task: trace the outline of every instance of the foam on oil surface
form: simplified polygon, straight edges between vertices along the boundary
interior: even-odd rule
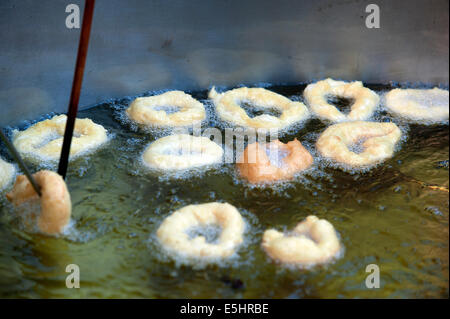
[[[323,164],[322,159],[315,155],[315,162],[311,170],[290,182],[255,188],[235,176],[235,164],[220,165],[207,173],[202,168],[193,174],[183,175],[191,182],[171,180],[164,172],[158,178],[141,169],[137,159],[147,144],[155,139],[157,135],[138,133],[108,114],[118,136],[97,161],[92,155],[82,179],[72,172],[69,179],[75,193],[73,221],[63,238],[81,265],[92,265],[101,278],[104,272],[110,278],[119,278],[114,283],[122,293],[130,292],[130,286],[140,289],[151,287],[152,292],[144,292],[144,296],[220,296],[267,297],[335,296],[364,297],[366,292],[351,284],[339,285],[338,279],[344,273],[346,277],[357,280],[361,264],[388,259],[399,268],[390,282],[410,279],[414,292],[400,292],[400,296],[422,295],[419,284],[433,272],[433,280],[442,279],[434,270],[446,267],[445,261],[430,262],[426,261],[416,262],[414,258],[402,257],[397,261],[398,253],[391,254],[389,249],[382,249],[382,245],[396,243],[402,253],[408,252],[405,245],[412,245],[416,250],[410,254],[416,256],[419,249],[438,250],[443,244],[430,235],[423,223],[436,227],[435,221],[446,223],[444,216],[448,216],[448,200],[443,203],[437,199],[439,192],[426,195],[420,185],[405,182],[398,175],[399,161],[404,161],[409,151],[401,148],[400,158],[395,158],[367,171],[345,171]],[[252,226],[246,235],[249,239],[239,250],[236,258],[227,263],[203,265],[200,271],[183,260],[177,261],[161,249],[153,236],[164,217],[183,206],[195,203],[203,203],[207,201],[226,201],[236,206]],[[345,258],[324,266],[317,266],[307,271],[276,265],[269,259],[265,259],[260,244],[262,233],[266,228],[289,229],[308,214],[315,214],[330,221],[342,235],[347,247]],[[284,136],[283,143],[296,137],[313,154],[318,135],[327,125],[312,118],[301,130]],[[129,268],[112,269],[110,274],[103,268],[104,264],[83,260],[83,255],[99,252],[91,249],[110,246],[116,259],[127,264]],[[212,288],[208,286],[210,278],[215,279],[225,272],[244,279],[246,290],[218,290],[221,282],[211,282]],[[419,243],[405,233],[389,226],[397,221],[407,230],[421,229],[421,234],[428,237]],[[408,132],[409,125],[379,110],[377,120],[401,123]],[[35,253],[13,246],[21,255],[15,259],[32,258]],[[0,214],[2,219],[1,228],[7,229],[10,214]],[[26,266],[32,275],[40,276],[34,265],[25,261]],[[421,267],[422,271],[410,271],[401,267],[405,261],[413,267]],[[386,194],[393,195],[395,204],[384,204]],[[2,211],[10,212],[10,204],[0,200]],[[438,286],[425,294],[442,296]],[[364,241],[369,231],[375,242],[365,245]],[[36,238],[30,235],[27,239],[32,251]],[[98,162],[106,159],[108,171],[104,171]],[[448,160],[440,154],[434,162]],[[359,255],[369,250],[375,257]],[[286,287],[283,291],[271,288],[275,285]],[[135,282],[130,275],[140,271]],[[415,208],[404,215],[401,209]],[[102,181],[111,174],[115,178]],[[106,189],[103,184],[111,181]],[[443,168],[436,168],[437,172],[442,172]],[[384,296],[380,290],[376,296]],[[365,224],[369,220],[375,225]],[[110,166],[117,170],[110,172]],[[90,243],[82,246],[77,243]],[[425,276],[417,277],[421,272]]]

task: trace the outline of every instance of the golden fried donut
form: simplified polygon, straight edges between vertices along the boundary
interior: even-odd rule
[[[311,166],[313,159],[311,155],[296,138],[286,144],[276,140],[269,143],[260,144],[258,142],[248,145],[237,164],[236,164],[240,175],[247,179],[250,183],[260,183],[291,179],[296,173],[304,170]]]
[[[65,227],[69,223],[71,214],[71,201],[69,192],[62,177],[56,173],[44,170],[38,172],[33,175],[41,190],[41,197],[38,196],[28,179],[23,175],[18,175],[12,191],[6,195],[7,199],[13,203],[17,208],[27,230],[40,232],[49,235],[56,235],[62,233]],[[38,204],[40,209],[34,206],[33,204]]]
[[[304,93],[305,100],[312,111],[314,113],[320,118],[329,120],[335,122],[365,120],[369,118],[373,113],[375,109],[379,104],[379,96],[371,90],[363,86],[362,82],[358,81],[352,82],[336,81],[329,78],[309,85],[305,88]],[[341,112],[333,105],[327,102],[327,96],[332,95],[347,98],[351,98],[355,100],[348,115],[345,115]]]
[[[49,160],[54,161],[60,158],[67,115],[59,115],[49,119],[39,122],[25,130],[20,132],[16,130],[13,133],[13,143],[22,156],[32,160],[38,159],[44,161]],[[107,131],[100,125],[95,123],[89,119],[76,119],[70,153],[72,159],[80,155],[93,150],[103,144],[107,141]]]
[[[185,126],[193,124],[196,121],[203,121],[206,117],[206,113],[203,104],[193,98],[188,94],[181,91],[170,91],[159,95],[147,97],[141,97],[134,100],[126,111],[126,112],[130,119],[139,124],[148,126],[165,127],[170,127]],[[163,109],[165,107],[173,107],[180,108],[176,112],[169,114]]]
[[[157,236],[160,242],[166,250],[170,251],[182,256],[189,257],[224,258],[233,255],[237,248],[243,241],[243,236],[245,225],[244,221],[238,210],[228,203],[222,203],[214,202],[203,204],[186,206],[175,212],[164,220],[157,231]],[[199,235],[193,239],[187,232],[194,227],[204,227],[210,225],[217,225],[221,227],[221,231],[218,237],[217,243],[208,243],[203,235]]]
[[[389,111],[394,114],[416,122],[427,122],[432,123],[448,121],[449,117],[449,91],[436,88],[431,89],[393,89],[385,95],[386,106]]]
[[[300,265],[305,266],[311,266],[315,264],[321,264],[329,262],[332,258],[337,256],[341,250],[341,246],[334,227],[326,220],[317,218],[316,216],[308,216],[305,220],[299,223],[294,229],[291,234],[284,234],[273,229],[266,230],[263,235],[262,247],[271,258],[283,263]]]
[[[307,118],[309,114],[308,110],[304,104],[300,102],[294,102],[283,96],[262,88],[250,88],[244,87],[231,90],[221,94],[217,93],[214,86],[209,93],[209,98],[213,100],[218,114],[222,120],[241,127],[260,128],[268,129],[273,128],[282,129]],[[245,111],[239,104],[241,102],[248,102],[263,108],[275,108],[282,112],[279,118],[271,115],[265,114],[250,118]]]
[[[15,173],[15,169],[14,165],[10,164],[11,163],[5,162],[0,156],[0,190],[7,186],[11,182],[13,178]]]
[[[372,122],[356,121],[336,124],[329,127],[323,132],[316,143],[316,147],[322,155],[335,161],[341,163],[354,167],[373,165],[393,156],[395,145],[400,140],[401,132],[399,128],[393,123],[384,123]],[[350,150],[351,147],[361,148],[358,150]]]
[[[143,160],[146,165],[154,169],[169,170],[178,170],[218,163],[222,162],[223,148],[206,137],[201,137],[184,134],[175,134],[158,139],[149,145],[143,153]]]

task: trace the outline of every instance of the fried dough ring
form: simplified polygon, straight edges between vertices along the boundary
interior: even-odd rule
[[[396,143],[400,140],[401,132],[399,128],[393,123],[384,123],[372,122],[356,121],[336,124],[329,127],[321,134],[316,144],[317,149],[323,156],[331,159],[339,163],[343,163],[352,167],[359,167],[373,165],[383,161],[393,156]],[[360,143],[364,150],[360,153],[355,153],[348,148],[356,143]]]
[[[55,172],[43,170],[32,175],[40,187],[41,193],[41,197],[38,196],[28,179],[23,175],[18,175],[12,191],[6,195],[7,199],[14,204],[23,220],[26,229],[32,231],[36,230],[44,234],[51,235],[56,235],[62,233],[64,229],[69,223],[71,214],[71,201],[69,192],[62,177]],[[40,212],[30,211],[34,206],[23,207],[24,204],[32,204],[39,203],[40,207]]]
[[[295,174],[308,168],[313,162],[313,157],[296,138],[286,144],[276,140],[266,144],[261,144],[257,142],[248,145],[237,164],[236,164],[240,175],[247,179],[251,183],[263,183],[291,179]],[[285,157],[278,160],[282,165],[273,164],[266,151],[272,152],[276,152],[276,156],[280,157],[280,153],[287,153]]]
[[[0,190],[1,190],[5,187],[10,184],[13,178],[15,173],[15,166],[5,161],[0,157]]]
[[[337,256],[341,250],[341,246],[334,227],[326,220],[317,218],[316,216],[308,216],[305,220],[299,223],[294,229],[291,234],[287,235],[273,229],[266,230],[263,235],[262,246],[269,257],[280,262],[288,264],[295,264],[305,266],[311,266],[317,264],[321,264],[329,262],[332,258]]]
[[[67,116],[65,115],[59,115],[49,119],[39,122],[25,130],[20,132],[16,130],[13,134],[13,143],[21,155],[31,160],[45,161],[47,160],[54,161],[60,158]],[[107,142],[107,132],[102,125],[94,123],[91,119],[76,119],[74,130],[74,135],[72,139],[70,153],[72,159],[87,152],[91,151],[103,144]]]
[[[363,86],[362,82],[358,81],[352,82],[336,81],[329,78],[309,85],[304,89],[304,97],[313,113],[317,115],[319,118],[329,120],[333,122],[353,121],[364,120],[370,118],[379,103],[380,98],[375,92]],[[345,115],[334,106],[327,101],[327,95],[333,95],[348,98],[354,98],[355,100],[348,115]]]
[[[197,121],[203,121],[206,117],[206,113],[203,104],[193,98],[188,94],[181,91],[170,91],[159,95],[147,97],[141,97],[134,100],[126,111],[126,112],[130,119],[139,124],[147,126],[166,127],[177,127],[190,125]],[[167,114],[164,110],[157,110],[156,107],[173,106],[180,108],[180,110],[171,114]]]
[[[412,121],[424,123],[428,122],[430,124],[439,122],[448,121],[449,117],[449,91],[436,88],[431,89],[394,89],[387,93],[385,97],[386,105],[387,109],[392,113],[398,116],[403,117]]]
[[[186,206],[175,212],[165,219],[157,231],[157,236],[163,247],[169,251],[185,257],[222,258],[228,257],[235,253],[237,248],[243,241],[243,236],[245,225],[243,218],[237,209],[228,203],[222,203],[215,202],[203,204]],[[217,244],[206,242],[205,236],[198,236],[194,238],[190,238],[187,232],[191,227],[206,226],[211,224],[218,224],[222,229]]]
[[[218,114],[222,120],[238,126],[252,128],[256,129],[261,128],[268,129],[273,128],[282,129],[305,119],[309,116],[309,111],[303,103],[292,101],[285,97],[276,93],[270,91],[263,88],[250,88],[244,87],[231,90],[221,94],[217,93],[214,86],[209,93],[209,97],[213,100]],[[281,117],[277,117],[265,114],[250,118],[245,111],[239,104],[240,101],[249,101],[263,108],[276,108],[282,112]]]
[[[154,169],[167,170],[178,170],[218,163],[222,162],[223,148],[206,137],[201,137],[184,134],[175,134],[158,139],[149,145],[143,153],[143,160],[146,165]]]

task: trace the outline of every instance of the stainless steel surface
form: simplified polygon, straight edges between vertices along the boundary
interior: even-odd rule
[[[362,80],[368,82],[406,81],[449,84],[449,0],[420,1],[364,0],[277,1],[261,0],[237,1],[177,0],[133,1],[99,0],[96,8],[80,105],[89,106],[105,99],[165,88],[190,89],[204,88],[213,85],[233,85],[241,83],[269,82],[273,83],[307,81],[328,76],[348,80]],[[74,3],[81,5],[82,1],[30,1],[1,0],[0,5],[0,125],[14,125],[52,111],[63,112],[67,109],[80,29],[67,29],[65,24],[67,4]],[[381,29],[367,29],[365,25],[366,7],[370,3],[376,3],[381,9]]]

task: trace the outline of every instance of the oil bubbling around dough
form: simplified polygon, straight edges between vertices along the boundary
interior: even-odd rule
[[[448,116],[449,101],[448,94],[448,89],[441,89],[437,87],[432,89],[420,87],[412,89],[410,88],[405,88],[383,91],[381,94],[381,107],[386,112],[392,114],[402,122],[410,122],[425,125],[448,125],[449,121]],[[433,111],[437,112],[441,115],[433,114]],[[444,110],[447,111],[445,119]],[[391,106],[387,105],[391,102]]]
[[[210,118],[210,125],[221,129],[221,130],[233,128],[241,128],[248,129],[248,128],[239,126],[229,122],[220,118],[215,109],[216,108],[212,99],[202,102],[210,111],[212,115]],[[303,119],[281,129],[277,129],[278,135],[279,137],[295,133],[303,128],[305,124],[310,118],[309,114]],[[259,83],[249,86],[240,84],[233,88],[215,87],[215,88],[219,94],[236,89],[244,87],[253,88],[266,88],[271,86],[266,83]],[[283,96],[293,102],[299,102],[304,103],[300,93],[290,96]],[[243,101],[247,103],[247,108],[261,109],[261,107],[255,104],[250,101]],[[262,108],[266,111],[267,111],[267,108]]]
[[[206,114],[205,119],[201,121],[196,121],[191,124],[193,125],[188,125],[176,127],[166,126],[162,126],[142,125],[137,123],[130,119],[126,112],[127,109],[136,98],[142,97],[157,96],[172,90],[164,90],[150,91],[140,95],[134,96],[129,96],[116,100],[110,102],[110,106],[113,111],[113,117],[120,123],[134,132],[142,132],[153,136],[157,138],[164,137],[180,130],[186,130],[192,131],[192,126],[195,124],[201,127],[206,126],[209,120],[209,113],[205,104],[205,100],[199,99],[198,101],[204,105]],[[171,114],[175,113],[178,107],[168,105],[158,107],[158,110],[165,110],[167,114]],[[185,92],[189,94],[189,90]]]
[[[385,165],[387,160],[391,160],[402,148],[408,138],[409,126],[406,124],[399,121],[384,117],[384,120],[379,122],[391,122],[397,125],[401,132],[401,135],[399,140],[394,146],[393,156],[391,158],[381,162],[373,164],[361,166],[351,166],[347,164],[338,162],[323,156],[315,148],[312,154],[317,161],[318,165],[324,168],[328,167],[341,170],[352,175],[358,174],[362,174],[366,173],[375,168]],[[364,150],[361,145],[364,141],[364,139],[360,139],[357,143],[355,143],[349,147],[349,150],[357,154],[363,152]],[[316,142],[322,133],[315,133],[310,136],[315,136]]]
[[[288,189],[294,187],[296,183],[309,184],[310,177],[314,176],[323,175],[318,170],[316,158],[313,152],[313,145],[310,141],[302,139],[301,145],[313,156],[313,163],[307,168],[294,174],[291,180],[278,180],[269,182],[255,183],[250,183],[244,178],[240,176],[234,164],[228,168],[229,170],[228,174],[232,176],[234,185],[241,185],[250,190],[258,189],[261,190],[268,189],[277,194],[283,194]],[[274,166],[281,167],[284,165],[283,158],[289,153],[283,152],[275,154],[271,153],[269,149],[266,149],[266,154],[268,154],[269,159]],[[241,158],[242,152],[236,153],[236,158]]]
[[[160,225],[169,214],[159,215],[152,216],[152,228],[150,237],[147,242],[148,251],[152,251],[152,257],[157,259],[160,262],[174,264],[175,268],[180,268],[189,267],[193,269],[198,270],[217,267],[222,268],[233,268],[237,269],[245,265],[252,265],[254,260],[254,252],[247,249],[250,245],[258,245],[263,231],[256,216],[247,210],[239,208],[238,209],[243,219],[245,224],[243,237],[243,241],[232,255],[226,258],[209,258],[189,257],[178,254],[173,254],[164,249],[159,242],[156,232]],[[214,238],[217,234],[217,226],[211,227],[202,227],[201,232],[205,233],[210,238]],[[188,229],[188,232],[192,232],[196,234],[192,229]],[[245,258],[242,257],[243,252],[245,252]]]

